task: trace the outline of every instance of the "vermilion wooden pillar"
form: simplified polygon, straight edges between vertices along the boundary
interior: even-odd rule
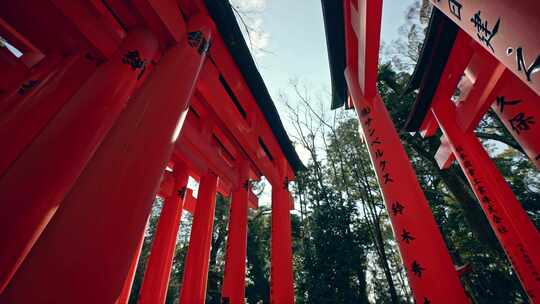
[[[189,22],[190,31],[200,31],[198,42],[188,43],[188,35],[177,45],[167,50],[150,76],[131,101],[105,139],[59,209],[57,213],[8,287],[0,297],[0,303],[34,303],[38,302],[71,303],[114,303],[120,296],[123,285],[151,208],[151,204],[159,187],[160,178],[170,158],[176,137],[181,129],[200,70],[206,56],[206,47],[201,47],[202,43],[209,40],[211,26],[208,19],[197,18]],[[35,292],[25,292],[30,284]]]
[[[367,99],[362,97],[358,86],[353,77],[346,71],[346,79],[354,106],[357,113],[362,135],[365,140],[390,220],[403,263],[407,271],[408,281],[413,293],[414,298],[417,303],[469,303],[438,227],[428,203],[418,183],[416,176],[386,108],[379,95]]]
[[[187,189],[188,176],[186,168],[180,163],[176,163],[174,168],[175,186],[171,195],[164,201],[158,224],[152,246],[139,297],[139,303],[143,304],[150,303],[154,304],[165,303],[169,282],[169,278],[176,245],[177,236],[182,213],[183,200]]]
[[[274,304],[294,304],[293,268],[292,270],[292,248],[291,221],[290,212],[292,204],[286,184],[288,182],[284,180],[284,184],[272,185],[272,193],[271,242],[271,290],[270,301]]]
[[[432,106],[432,111],[445,135],[448,139],[454,154],[467,178],[476,196],[494,231],[532,302],[540,296],[540,235],[517,200],[506,182],[499,172],[478,140],[472,132],[464,133],[455,122],[456,113],[454,104],[449,100],[438,100]]]
[[[229,303],[236,303],[243,304],[245,295],[245,282],[246,260],[247,238],[248,197],[248,179],[245,184],[238,187],[232,194],[228,228],[227,249],[225,267],[222,291],[222,303],[228,298]]]
[[[128,273],[125,279],[120,296],[115,304],[128,304],[132,289],[133,283],[138,265],[138,264],[144,243],[145,234],[148,224],[148,220],[146,227],[141,235],[140,241],[134,254],[132,258]]]
[[[131,94],[142,69],[133,69],[132,64],[122,62],[129,57],[129,52],[137,51],[141,60],[151,60],[157,51],[157,40],[147,31],[133,31],[128,37],[114,56],[100,67],[38,136],[0,178],[0,196],[2,200],[0,207],[0,242],[3,247],[0,259],[0,291],[4,289],[9,280],[56,211],[60,203],[74,183],[125,105],[128,98]]]
[[[535,127],[540,116],[540,97],[519,78],[507,69],[490,54],[482,49],[476,48],[473,58],[467,67],[464,74],[459,83],[460,89],[460,101],[457,106],[456,113],[456,121],[464,131],[473,130],[490,107],[498,116],[504,125],[538,169],[540,169],[540,128]],[[453,92],[449,86],[443,86],[443,90],[447,92]],[[456,64],[449,64],[450,67]],[[456,40],[456,44],[460,41]]]
[[[37,91],[29,96],[30,92],[24,93],[25,99],[15,106],[11,111],[0,116],[0,142],[4,143],[0,159],[0,172],[4,172],[9,166],[24,150],[66,103],[77,91],[95,69],[95,63],[85,58],[83,54],[77,54],[65,59],[42,88],[31,88]]]
[[[509,71],[505,71],[493,93],[494,100],[491,108],[499,117],[509,132],[520,145],[531,160],[535,164],[536,168],[540,170],[540,126],[540,96],[527,87],[525,83],[519,79]]]
[[[217,176],[211,172],[208,172],[201,177],[199,186],[198,197],[193,220],[188,251],[185,261],[184,271],[180,295],[180,303],[186,303],[201,304],[205,303],[206,291],[206,284],[208,273],[209,257],[214,219],[217,182]]]

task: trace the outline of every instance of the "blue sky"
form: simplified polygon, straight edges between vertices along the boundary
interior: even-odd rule
[[[293,129],[287,119],[285,107],[280,101],[279,94],[283,93],[289,96],[289,102],[294,103],[294,95],[290,83],[290,79],[297,79],[304,86],[308,87],[311,92],[320,96],[328,96],[328,101],[323,100],[324,106],[330,107],[330,95],[324,92],[330,92],[330,78],[325,36],[320,0],[230,0],[245,13],[243,19],[250,26],[252,51],[259,70],[279,112],[289,137],[293,134]],[[405,23],[405,13],[407,9],[416,0],[385,0],[383,5],[382,30],[381,38],[384,44],[389,44],[398,37],[398,28]],[[262,205],[268,205],[270,200],[270,188],[266,187],[258,202]],[[303,162],[307,163],[309,157],[307,151],[296,145],[296,150]]]
[[[281,92],[289,97],[287,101],[294,105],[294,94],[290,82],[291,78],[298,80],[303,87],[307,87],[310,93],[322,99],[323,106],[330,108],[330,77],[321,5],[320,0],[230,0],[245,13],[243,19],[250,27],[252,52],[260,72],[279,112],[286,130],[290,138],[294,131],[288,120],[285,107],[279,96]],[[385,0],[383,6],[382,28],[381,39],[387,46],[394,40],[398,38],[398,28],[405,23],[405,14],[407,9],[416,0]],[[297,152],[302,160],[306,163],[309,155],[300,146],[296,145]]]
[[[256,48],[261,47],[269,52],[262,52],[255,50],[254,53],[258,67],[273,98],[279,109],[279,100],[278,96],[280,92],[289,92],[290,88],[289,80],[295,78],[316,90],[330,90],[330,80],[321,6],[320,1],[316,0],[237,0],[232,2],[252,12],[257,11],[256,17],[251,18],[249,23],[263,34],[258,34],[252,39]],[[385,0],[383,8],[382,40],[387,44],[398,38],[398,29],[405,21],[405,12],[408,6],[412,4],[415,0]]]

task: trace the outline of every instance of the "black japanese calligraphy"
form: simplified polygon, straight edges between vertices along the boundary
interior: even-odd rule
[[[481,16],[481,11],[479,11],[469,20],[473,23],[476,30],[478,39],[494,52],[493,46],[491,45],[491,41],[497,33],[499,29],[500,23],[500,17],[496,22],[492,29],[489,29],[488,22],[487,20],[482,20]]]
[[[135,50],[133,51],[129,51],[123,56],[122,61],[125,64],[127,64],[131,66],[132,70],[143,68],[145,63],[144,62],[141,58],[139,52],[140,51]]]
[[[382,144],[382,143],[379,138],[380,137],[376,137],[371,143],[371,146],[378,144]]]
[[[472,166],[471,162],[467,160],[465,160],[464,163],[465,169],[468,171],[469,175],[473,176],[475,175],[475,171],[473,167]]]
[[[360,113],[360,117],[362,117],[362,118],[368,115],[368,113],[369,115],[371,111],[369,107],[365,107],[361,109]]]
[[[37,80],[30,80],[27,82],[22,84],[17,93],[20,95],[24,95],[38,84],[40,82]]]
[[[516,50],[516,54],[517,68],[519,72],[523,71],[525,74],[527,81],[532,81],[532,75],[537,72],[540,71],[540,55],[537,55],[536,59],[528,66],[526,64],[522,47],[518,47]],[[512,54],[515,50],[511,47],[510,46],[507,50],[507,56]]]
[[[373,119],[369,118],[367,118],[365,122],[366,125],[369,129],[371,126],[371,122],[372,124]]]
[[[183,199],[186,193],[187,189],[187,187],[185,186],[183,187],[177,191],[177,195],[182,199]]]
[[[506,233],[507,231],[506,227],[503,224],[503,218],[497,212],[493,204],[494,202],[488,195],[488,188],[483,183],[481,178],[477,177],[473,177],[475,173],[475,169],[472,161],[468,159],[464,151],[463,147],[457,146],[455,150],[461,159],[464,168],[463,169],[468,172],[470,177],[472,180],[472,185],[476,195],[481,203],[485,205],[483,207],[486,214],[489,214],[492,221],[492,226],[500,233]]]
[[[130,65],[132,70],[134,71],[138,69],[142,70],[141,71],[137,77],[137,79],[140,79],[146,68],[146,64],[144,60],[142,59],[141,59],[139,51],[135,50],[131,51],[129,51],[124,55],[122,59],[122,63],[129,65]]]
[[[380,169],[381,167],[381,171],[385,171],[386,166],[387,162],[386,160],[381,160],[379,163]]]
[[[511,119],[509,121],[513,130],[518,134],[523,131],[527,131],[530,130],[530,125],[535,124],[535,121],[533,116],[527,116],[522,112],[520,112]]]
[[[426,269],[422,267],[421,266],[416,260],[412,262],[411,269],[411,270],[415,276],[421,278],[422,274],[422,272]]]
[[[385,173],[383,176],[383,180],[385,185],[388,183],[391,183],[395,181],[391,178],[389,173]]]
[[[402,205],[401,205],[399,201],[397,201],[391,205],[393,206],[391,207],[393,216],[395,216],[399,214],[402,215],[405,207]]]
[[[504,226],[500,226],[502,227],[498,227],[497,229],[499,233],[503,234],[508,232],[507,228]]]
[[[412,241],[416,239],[416,238],[412,236],[410,232],[404,229],[401,235],[402,242],[403,241],[408,244]]]
[[[506,101],[504,96],[499,96],[497,97],[496,98],[496,104],[498,107],[500,112],[503,113],[504,113],[504,109],[505,105],[507,105],[511,106],[519,104],[522,101],[520,100],[510,100]]]
[[[483,195],[486,193],[485,189],[486,188],[482,186],[478,186],[477,189],[480,194]]]
[[[540,282],[540,275],[538,271],[536,266],[522,243],[517,243],[517,247],[523,258],[528,269],[533,276],[536,281]]]
[[[460,1],[454,0],[448,0],[449,9],[452,14],[457,18],[460,20],[461,20],[461,12],[462,4],[458,2]]]
[[[210,42],[203,36],[202,32],[198,31],[188,32],[188,42],[191,47],[196,48],[197,48],[198,53],[201,54],[205,53],[209,50],[210,46]]]

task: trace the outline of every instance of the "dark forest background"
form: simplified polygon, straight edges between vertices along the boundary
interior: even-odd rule
[[[298,149],[309,155],[306,171],[300,173],[293,185],[296,209],[292,217],[295,286],[297,303],[413,303],[411,295],[382,200],[365,146],[358,132],[358,125],[353,111],[343,110],[329,111],[329,93],[324,89],[306,87],[301,80],[290,81],[295,94],[291,96],[282,95],[277,102],[287,109],[281,116],[294,128],[288,132]],[[527,299],[516,278],[463,174],[456,164],[446,171],[440,171],[433,157],[438,147],[440,135],[425,139],[402,132],[401,137],[456,265],[470,269],[462,277],[463,284],[475,303],[525,303]],[[415,97],[414,93],[402,96],[420,50],[431,9],[427,2],[419,2],[409,8],[402,27],[401,39],[382,47],[378,87],[396,126],[400,131]],[[536,225],[540,226],[540,183],[538,173],[495,115],[489,111],[475,131]],[[246,297],[248,303],[268,303],[269,294],[270,210],[262,204],[260,208],[249,212]],[[223,274],[229,204],[229,199],[218,196],[210,259],[207,303],[220,303],[220,291]],[[185,256],[189,239],[191,216],[185,213],[182,219],[168,294],[167,303],[177,303]],[[155,201],[136,275],[130,303],[135,303],[142,279],[162,202]],[[260,193],[264,192],[265,183],[259,183],[255,188]]]

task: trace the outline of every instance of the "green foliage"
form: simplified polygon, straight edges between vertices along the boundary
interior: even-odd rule
[[[247,252],[247,268],[246,291],[246,297],[249,303],[259,303],[261,300],[264,304],[269,303],[270,288],[269,283],[270,237],[270,222],[269,211],[266,207],[261,207],[255,211],[251,210],[248,225],[248,233],[247,246],[249,249]]]
[[[287,104],[288,112],[294,131],[292,135],[296,145],[309,155],[306,171],[299,173],[293,187],[296,209],[292,212],[293,258],[296,298],[297,303],[412,303],[411,295],[388,218],[365,144],[358,131],[358,123],[352,111],[341,110],[330,112],[323,108],[317,111],[317,104],[296,81],[293,85],[296,95],[294,106]],[[428,139],[402,132],[400,136],[456,266],[470,266],[470,271],[462,276],[462,282],[473,303],[524,303],[527,299],[479,204],[459,167],[455,164],[447,170],[440,170],[433,157],[439,146],[440,133]],[[417,59],[430,6],[425,0],[411,7],[407,15],[407,21],[402,31],[407,40],[395,42],[394,53],[383,57],[383,62],[379,67],[378,90],[390,113],[397,130],[401,130],[416,96],[412,94],[403,95],[413,64]],[[533,221],[540,227],[540,179],[536,170],[494,114],[488,112],[475,131]],[[246,295],[248,303],[269,303],[271,209],[263,204],[259,209],[249,211],[247,248]],[[213,233],[206,303],[219,303],[224,266],[229,200],[218,195]],[[191,215],[185,215],[182,220],[166,303],[177,303],[182,280],[183,264],[189,242]],[[161,206],[159,200],[152,211],[133,287],[130,303],[135,303],[142,279]],[[327,97],[321,102],[326,106],[330,104]],[[260,184],[255,189],[263,190]]]
[[[366,266],[366,252],[367,234],[364,226],[356,220],[358,212],[352,201],[342,198],[340,192],[327,185],[327,180],[321,182],[314,180],[315,174],[311,174],[312,164],[307,171],[298,177],[298,183],[301,184],[306,194],[305,200],[318,202],[311,209],[304,220],[301,252],[295,252],[300,262],[297,266],[302,274],[298,282],[298,302],[313,303],[361,303],[366,301],[364,270]]]

